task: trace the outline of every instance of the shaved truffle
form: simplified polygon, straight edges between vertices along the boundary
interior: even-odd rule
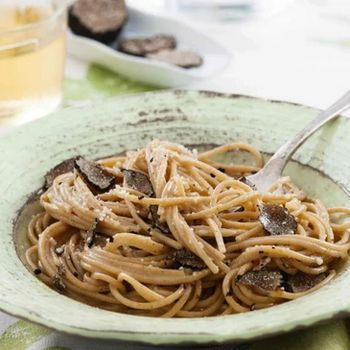
[[[81,157],[75,160],[74,165],[75,168],[87,184],[98,193],[108,192],[115,184],[115,177],[93,161],[88,161]]]
[[[137,171],[127,169],[123,169],[122,172],[123,175],[127,186],[133,189],[145,194],[150,197],[154,197],[154,192],[153,187],[147,175]]]
[[[149,208],[151,215],[152,221],[152,225],[153,227],[158,229],[162,232],[166,234],[170,234],[170,230],[167,224],[168,223],[162,222],[161,223],[160,218],[158,214],[158,205],[150,205]]]
[[[301,272],[298,272],[294,275],[286,275],[285,289],[290,292],[297,293],[306,291],[312,288],[318,284],[323,280],[326,278],[326,274],[322,273],[318,275],[312,275]]]
[[[158,52],[148,54],[147,57],[170,64],[185,68],[199,67],[203,62],[201,56],[196,53],[191,51],[177,50],[163,50]]]
[[[177,251],[176,251],[174,255],[176,255],[174,257],[175,261],[183,267],[192,269],[193,270],[202,270],[206,268],[205,264],[198,256],[194,254],[190,251],[185,249],[181,249]]]
[[[77,158],[78,157],[74,157],[63,161],[47,172],[44,178],[45,178],[45,188],[49,188],[53,183],[53,182],[57,176],[70,172],[74,171],[74,163]]]
[[[86,245],[90,248],[94,245],[96,236],[96,229],[98,221],[99,220],[95,219],[94,220],[91,227],[90,228],[87,232],[85,242],[86,240]]]
[[[151,37],[145,38],[141,38],[125,39],[120,42],[119,49],[121,51],[128,54],[138,56],[145,56],[148,54],[157,52],[161,50],[168,49],[173,49],[176,45],[176,41],[174,37],[169,35],[160,34]]]
[[[286,208],[279,205],[273,204],[264,204],[260,206],[260,213],[259,220],[266,232],[267,232],[271,235],[281,235],[294,234],[297,228],[297,223],[295,219],[289,212]]]
[[[197,271],[202,270],[206,268],[206,266],[202,260],[197,256],[190,251],[186,249],[181,249],[176,251],[175,251],[169,259],[169,263],[170,267],[175,268],[181,268],[179,267],[188,268]]]
[[[69,10],[69,25],[71,29],[75,34],[90,38],[107,44],[115,41],[123,25],[127,19],[127,10],[124,0],[76,0]]]
[[[122,171],[127,186],[140,192],[145,194],[150,197],[154,197],[155,195],[152,184],[149,179],[147,175],[137,171],[124,169]],[[170,233],[169,226],[165,223],[161,222],[158,213],[158,205],[150,205],[149,210],[151,215],[152,225],[153,227],[158,229],[164,233]],[[140,196],[139,199],[143,199],[143,196]]]
[[[257,287],[267,290],[276,290],[282,284],[283,278],[282,274],[279,270],[273,269],[263,268],[258,271],[250,271],[237,278],[236,284],[240,284],[245,285]]]

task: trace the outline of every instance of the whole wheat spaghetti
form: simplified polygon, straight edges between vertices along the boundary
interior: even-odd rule
[[[337,223],[337,217],[350,214],[350,209],[340,208],[326,209],[320,201],[308,197],[285,177],[272,186],[267,194],[258,193],[242,177],[258,170],[263,166],[262,154],[251,145],[240,143],[232,143],[198,154],[178,144],[154,140],[143,149],[127,152],[125,156],[110,157],[94,163],[75,160],[75,168],[56,176],[40,198],[43,211],[32,218],[27,232],[31,245],[26,254],[27,263],[35,274],[45,283],[68,296],[85,303],[114,311],[139,315],[170,317],[198,317],[233,314],[268,307],[303,296],[325,285],[336,275],[334,264],[347,259],[350,246],[350,223]],[[218,161],[219,156],[232,151],[250,153],[254,161],[253,165],[229,164]],[[105,182],[96,184],[100,174]]]

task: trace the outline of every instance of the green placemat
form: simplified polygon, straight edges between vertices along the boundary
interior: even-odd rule
[[[157,87],[152,86],[131,81],[115,73],[108,69],[98,65],[92,64],[87,69],[84,79],[75,79],[67,77],[65,80],[64,89],[64,105],[70,105],[78,101],[86,100],[93,101],[103,98],[111,97],[126,94],[156,90]]]

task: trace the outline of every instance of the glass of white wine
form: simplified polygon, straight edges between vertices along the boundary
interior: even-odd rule
[[[17,125],[45,115],[55,110],[60,104],[62,99],[65,53],[66,25],[66,2],[62,0],[0,0],[0,127]]]

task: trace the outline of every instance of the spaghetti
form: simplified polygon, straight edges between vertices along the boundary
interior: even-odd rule
[[[34,273],[45,283],[68,296],[85,303],[113,311],[140,315],[170,317],[199,317],[231,314],[269,307],[305,295],[325,285],[336,275],[335,264],[348,258],[350,246],[350,223],[337,223],[337,217],[350,214],[350,209],[342,208],[326,209],[321,201],[308,198],[304,193],[291,183],[288,177],[282,177],[265,195],[256,191],[245,182],[243,176],[259,170],[263,165],[262,154],[250,145],[241,143],[227,144],[199,154],[180,145],[155,139],[143,149],[127,152],[125,156],[107,158],[94,163],[102,173],[113,177],[113,185],[106,191],[97,191],[79,167],[55,177],[52,184],[39,198],[43,211],[32,218],[28,230],[30,246],[26,253],[26,261]],[[255,165],[229,164],[217,160],[220,156],[232,151],[249,152]],[[274,221],[276,212],[289,220]],[[293,224],[285,231],[288,221]],[[268,223],[273,225],[271,232]]]

